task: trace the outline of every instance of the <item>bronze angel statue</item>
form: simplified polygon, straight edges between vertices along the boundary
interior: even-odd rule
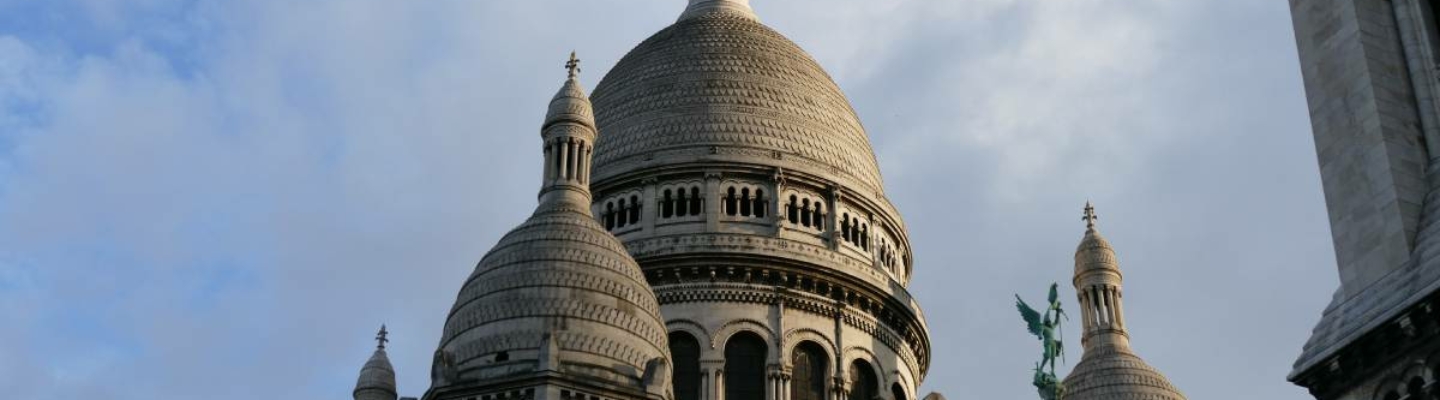
[[[1064,313],[1058,298],[1058,284],[1052,284],[1049,291],[1048,306],[1043,314],[1030,307],[1016,294],[1017,307],[1028,326],[1028,330],[1042,342],[1043,350],[1042,361],[1036,365],[1034,384],[1040,392],[1042,398],[1048,400],[1058,398],[1063,389],[1055,375],[1056,359],[1063,358],[1064,350],[1060,332],[1062,317],[1069,318]]]

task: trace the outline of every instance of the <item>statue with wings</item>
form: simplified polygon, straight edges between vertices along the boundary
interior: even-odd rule
[[[1069,318],[1064,313],[1058,298],[1058,284],[1052,284],[1049,291],[1048,306],[1043,314],[1030,307],[1016,294],[1017,307],[1022,317],[1026,322],[1030,332],[1042,341],[1043,353],[1041,362],[1036,365],[1034,384],[1039,391],[1042,399],[1053,400],[1061,396],[1063,389],[1055,374],[1056,358],[1063,358],[1064,351],[1063,344],[1060,339],[1061,317]]]

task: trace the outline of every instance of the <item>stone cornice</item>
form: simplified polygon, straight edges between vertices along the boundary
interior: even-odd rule
[[[1348,390],[1368,381],[1400,357],[1416,352],[1425,347],[1436,347],[1435,343],[1440,343],[1440,292],[1435,292],[1413,305],[1393,319],[1367,333],[1334,354],[1295,376],[1291,381],[1296,384],[1307,388],[1312,395],[1321,400],[1337,399],[1346,394]]]

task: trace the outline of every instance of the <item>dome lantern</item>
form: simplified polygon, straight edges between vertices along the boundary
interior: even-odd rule
[[[1064,380],[1065,393],[1062,400],[1100,400],[1127,399],[1186,400],[1185,396],[1176,389],[1162,373],[1148,364],[1135,353],[1130,344],[1130,337],[1125,324],[1122,290],[1123,277],[1113,247],[1099,232],[1095,222],[1098,218],[1092,205],[1087,201],[1082,219],[1086,222],[1087,229],[1075,253],[1075,273],[1073,281],[1081,309],[1083,353],[1082,359]]]

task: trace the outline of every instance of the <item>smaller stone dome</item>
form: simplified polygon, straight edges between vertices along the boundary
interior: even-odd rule
[[[595,135],[589,102],[577,81],[578,60],[572,55],[569,64],[570,76],[550,103],[542,133],[545,143],[545,170],[539,203],[531,217],[501,238],[479,262],[461,288],[445,325],[432,369],[432,390],[463,392],[469,386],[543,377],[605,384],[638,392],[664,394],[668,391],[668,379],[658,384],[644,380],[669,365],[666,331],[655,296],[638,265],[618,239],[598,223],[589,209],[591,197],[588,187],[589,160]]]
[[[1084,357],[1064,380],[1065,394],[1063,400],[1186,400],[1185,396],[1160,372],[1146,363],[1126,345],[1087,347]]]
[[[354,392],[354,398],[358,400],[383,399],[393,399],[398,395],[396,383],[395,372],[386,352],[383,347],[376,349],[370,358],[361,369]]]
[[[1095,222],[1097,218],[1094,214],[1094,207],[1087,202],[1086,213],[1087,229],[1074,254],[1075,266],[1074,275],[1079,285],[1078,280],[1092,272],[1104,272],[1114,274],[1118,279],[1122,275],[1119,268],[1119,264],[1114,249],[1108,240],[1104,238],[1096,227]]]
[[[593,129],[594,123],[592,106],[584,90],[578,81],[578,59],[572,51],[570,64],[566,64],[574,70],[550,102],[542,129],[561,122],[568,122],[580,124]]]

